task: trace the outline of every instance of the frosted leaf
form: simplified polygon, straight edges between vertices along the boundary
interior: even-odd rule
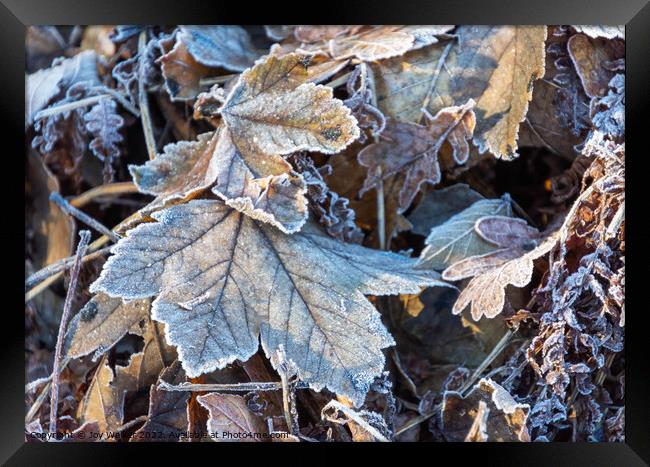
[[[209,411],[209,418],[207,422],[207,431],[211,433],[216,433],[220,435],[223,432],[242,434],[254,433],[267,433],[267,428],[262,419],[253,413],[248,407],[244,398],[238,395],[230,394],[210,393],[196,397],[199,404]],[[263,439],[252,437],[250,438],[244,438],[243,441],[261,441]],[[215,441],[229,441],[228,438],[211,438]],[[241,441],[243,440],[236,437],[230,440],[231,441]]]
[[[378,142],[371,144],[359,152],[358,159],[360,164],[368,168],[368,175],[361,190],[360,195],[377,186],[380,181],[401,172],[405,173],[405,180],[399,194],[399,212],[405,211],[410,205],[421,186],[425,183],[436,184],[440,182],[441,174],[438,159],[438,154],[445,140],[450,143],[453,151],[454,159],[459,163],[464,163],[469,156],[468,140],[471,140],[475,122],[473,110],[474,103],[471,99],[466,104],[442,109],[433,117],[429,118],[426,126],[405,122],[400,122],[389,118]]]
[[[104,351],[108,350],[138,323],[149,316],[150,306],[149,299],[135,300],[125,303],[120,298],[113,298],[101,293],[93,297],[69,323],[65,345],[66,357],[77,358],[89,354],[101,347]]]
[[[520,288],[530,284],[533,272],[534,260],[548,253],[557,242],[557,235],[550,235],[535,249],[512,259],[518,250],[514,249],[499,250],[499,252],[489,253],[477,258],[469,258],[452,266],[454,273],[449,273],[446,269],[444,277],[450,280],[458,280],[476,274],[461,292],[451,311],[455,314],[460,314],[471,302],[471,315],[477,322],[483,315],[487,318],[493,318],[502,312],[505,302],[505,289],[509,284]],[[479,267],[462,267],[463,264],[470,263],[476,259],[479,259]],[[481,260],[485,261],[485,256],[493,260],[492,264],[480,263]],[[507,256],[494,261],[495,257],[500,254]]]
[[[401,57],[385,60],[372,65],[376,81],[378,107],[387,115],[402,121],[419,122],[423,106],[432,114],[446,107],[463,104],[470,98],[476,100],[476,127],[473,140],[482,154],[486,149],[497,157],[508,160],[517,157],[517,141],[520,122],[524,120],[532,94],[534,81],[544,75],[546,26],[460,26],[455,32],[454,42],[445,41],[412,51]]]
[[[478,235],[474,228],[475,222],[485,216],[502,215],[511,216],[511,206],[509,197],[505,196],[500,199],[489,199],[477,201],[469,207],[453,216],[444,223],[433,228],[426,240],[426,246],[420,255],[419,266],[439,270],[443,270],[452,264],[468,257],[487,253],[497,248],[491,243],[486,241]]]
[[[26,77],[25,101],[26,121],[27,125],[33,123],[35,114],[46,107],[54,98],[73,85],[79,83],[84,82],[100,85],[96,65],[96,55],[94,51],[87,50],[67,59],[62,60],[50,68],[40,70]]]
[[[583,34],[575,34],[568,39],[567,49],[586,94],[591,98],[603,96],[607,93],[609,81],[615,76],[615,69],[611,66],[619,59],[624,59],[625,53],[624,43],[620,41],[613,42],[608,40],[590,38]]]
[[[254,47],[248,32],[240,26],[230,25],[180,26],[179,41],[185,45],[188,51],[197,62],[209,67],[221,67],[231,71],[240,72],[253,65],[260,53]]]
[[[414,45],[415,37],[407,32],[397,30],[397,28],[389,26],[381,26],[361,33],[338,40],[332,40],[329,44],[330,55],[336,59],[352,58],[353,57],[363,61],[373,61],[401,55],[408,51]]]
[[[459,183],[445,188],[433,190],[426,193],[416,207],[409,216],[408,219],[413,225],[413,232],[427,237],[432,228],[442,224],[455,214],[467,208],[477,201],[484,199],[480,194],[473,190],[466,184]]]
[[[612,39],[616,38],[625,39],[625,26],[616,26],[594,25],[575,25],[571,26],[579,33],[583,33],[587,35],[592,38],[597,38],[601,37],[607,39]]]
[[[305,43],[314,43],[322,41],[327,41],[350,33],[360,29],[363,26],[337,25],[300,25],[295,27],[294,31],[294,35],[298,41]]]
[[[307,218],[306,186],[303,177],[293,171],[290,164],[280,156],[260,156],[243,154],[235,147],[228,132],[223,131],[215,148],[214,164],[217,169],[216,183],[211,191],[222,199],[230,206],[254,218],[272,224],[284,232],[291,233],[298,231],[304,224]]]
[[[329,154],[339,152],[360,136],[355,119],[340,100],[333,98],[333,92],[331,88],[308,82],[308,58],[292,53],[279,57],[271,55],[259,60],[254,66],[243,73],[220,110],[237,148],[243,153],[251,155],[285,155],[302,150],[317,151]]]
[[[214,150],[218,140],[219,132],[210,132],[199,135],[196,141],[183,141],[166,145],[163,149],[163,153],[141,166],[130,165],[129,170],[139,191],[145,193],[164,197],[164,199],[177,198],[182,198],[208,187],[215,181],[219,169],[213,156]]]
[[[177,39],[173,48],[160,57],[159,61],[162,74],[165,84],[165,88],[173,101],[184,100],[190,100],[196,97],[203,90],[199,80],[210,75],[211,70],[206,66],[196,61],[189,52],[185,43]]]
[[[90,288],[127,299],[157,296],[152,305],[153,318],[166,323],[167,341],[176,346],[188,376],[193,377],[223,367],[236,359],[246,360],[257,351],[259,336],[267,356],[274,355],[280,346],[284,346],[287,359],[296,362],[299,377],[317,390],[327,388],[361,403],[373,378],[379,374],[384,364],[383,348],[393,344],[393,339],[382,324],[378,313],[364,296],[414,292],[427,285],[446,285],[435,272],[414,270],[413,260],[404,256],[342,243],[322,234],[313,224],[307,224],[298,234],[286,235],[269,225],[259,223],[218,201],[194,200],[151,215],[159,222],[139,225],[116,245],[100,277]],[[210,299],[187,310],[179,305],[210,291]]]

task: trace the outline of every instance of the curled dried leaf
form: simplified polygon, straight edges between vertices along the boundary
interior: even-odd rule
[[[209,414],[209,418],[207,422],[207,429],[209,433],[214,433],[219,436],[212,438],[215,441],[262,441],[261,435],[267,433],[267,429],[263,421],[249,409],[245,399],[241,396],[229,394],[210,393],[196,397],[199,404],[208,410]],[[227,432],[229,437],[221,437],[220,434]]]

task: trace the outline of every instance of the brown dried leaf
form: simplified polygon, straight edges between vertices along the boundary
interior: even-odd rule
[[[209,418],[207,424],[207,428],[208,432],[218,434],[219,436],[211,439],[215,441],[233,441],[237,442],[246,441],[261,441],[260,434],[267,433],[267,429],[263,421],[249,409],[244,398],[240,396],[229,394],[210,393],[196,397],[198,402],[209,411]],[[231,439],[220,437],[223,432],[235,434],[235,438]],[[239,435],[243,435],[243,437],[236,437]]]
[[[441,410],[443,431],[446,441],[464,441],[476,419],[480,414],[480,406],[481,402],[485,404],[488,410],[485,425],[487,436],[487,441],[506,442],[530,442],[530,437],[526,424],[530,408],[528,404],[517,403],[513,397],[501,386],[488,378],[483,378],[479,382],[465,398],[456,392],[449,391],[444,394],[443,405]]]
[[[334,39],[329,42],[329,51],[332,57],[336,59],[356,58],[362,61],[373,61],[402,55],[412,47],[415,39],[413,35],[407,32],[396,30],[395,26],[380,26],[365,32],[338,40]]]
[[[333,98],[332,88],[308,83],[308,58],[293,53],[279,57],[271,55],[264,58],[243,73],[220,110],[235,145],[243,153],[249,155],[285,155],[302,150],[315,151],[331,154],[342,150],[360,135],[354,118],[340,100]]]
[[[378,314],[362,294],[380,295],[417,291],[424,285],[444,285],[433,272],[413,270],[413,259],[392,253],[377,251],[338,242],[320,232],[313,224],[307,224],[300,233],[286,235],[269,225],[257,222],[217,201],[195,200],[152,214],[158,222],[139,225],[116,245],[99,278],[90,289],[129,299],[158,295],[152,307],[153,318],[165,323],[168,342],[178,346],[179,355],[188,374],[194,376],[223,367],[236,359],[245,360],[257,351],[260,337],[266,353],[277,366],[276,351],[284,346],[287,357],[297,364],[299,377],[320,391],[324,386],[361,404],[372,380],[383,369],[384,357],[380,349],[393,343]]]
[[[425,107],[432,113],[453,105],[460,105],[471,98],[476,101],[475,111],[477,120],[474,141],[482,152],[488,150],[497,157],[509,160],[516,157],[519,124],[525,117],[532,94],[533,82],[544,74],[544,42],[546,35],[546,26],[460,26],[456,32],[457,43],[437,44],[411,52],[403,57],[384,61],[372,66],[377,82],[377,99],[380,109],[387,115],[403,121],[419,122],[421,115],[421,107]],[[444,52],[450,46],[448,55]]]
[[[405,172],[405,181],[399,195],[399,212],[406,211],[423,183],[437,184],[441,178],[438,156],[440,149],[447,140],[453,148],[454,159],[459,163],[464,163],[470,154],[467,140],[471,139],[475,122],[473,110],[474,102],[470,100],[464,105],[442,109],[424,126],[412,123],[400,122],[389,118],[378,143],[373,143],[362,150],[358,156],[359,163],[368,168],[368,175],[361,190],[360,195],[377,186],[379,181],[401,172]]]
[[[101,361],[89,386],[85,394],[84,398],[79,405],[77,414],[82,424],[89,422],[97,422],[101,432],[111,431],[115,431],[122,423],[124,415],[120,396],[111,383],[113,382],[114,375],[105,357]]]
[[[326,25],[322,26],[312,25],[301,25],[295,27],[294,34],[297,40],[304,43],[313,43],[323,41],[327,41],[351,33],[363,27],[361,26],[339,25]]]
[[[187,430],[188,425],[187,414],[187,403],[189,396],[188,392],[172,391],[167,391],[160,389],[156,385],[152,385],[150,391],[150,399],[147,420],[143,426],[135,432],[129,441],[138,442],[177,441]],[[162,371],[159,379],[170,384],[178,384],[185,381],[185,374],[178,360]]]
[[[33,249],[30,253],[34,268],[37,269],[72,255],[74,240],[73,236],[75,228],[73,219],[61,210],[59,206],[48,198],[52,192],[60,192],[60,187],[57,178],[49,171],[41,157],[31,150],[27,156],[27,170],[26,191],[31,200],[29,214],[26,219],[30,224],[26,226],[32,233]]]
[[[483,256],[475,257],[479,264],[472,266],[473,258],[469,258],[463,262],[455,264],[442,275],[449,280],[458,280],[476,274],[462,291],[454,305],[452,312],[456,314],[461,313],[471,302],[471,315],[477,322],[483,315],[487,318],[493,318],[502,312],[505,302],[505,289],[509,284],[519,288],[527,286],[532,277],[534,260],[546,254],[553,248],[557,241],[557,236],[552,234],[542,241],[535,249],[513,259],[507,259],[517,253],[517,249],[508,249]],[[487,269],[485,256],[499,265]]]
[[[620,42],[619,47],[612,40],[598,39],[593,39],[583,34],[574,34],[568,41],[567,45],[570,57],[573,62],[586,94],[591,98],[600,97],[606,94],[608,90],[608,84],[616,73],[612,68],[612,64],[616,59],[624,57],[624,43]]]
[[[120,298],[113,298],[101,293],[94,296],[71,321],[68,327],[65,348],[67,357],[76,358],[89,354],[95,351],[100,354],[107,351],[128,332],[134,333],[134,328],[139,322],[148,318],[150,309],[150,299],[136,300],[125,303]]]
[[[177,40],[173,48],[158,59],[161,64],[161,69],[167,91],[172,100],[187,100],[195,98],[202,91],[200,80],[210,74],[210,68],[196,61],[187,49],[187,47],[182,41]]]

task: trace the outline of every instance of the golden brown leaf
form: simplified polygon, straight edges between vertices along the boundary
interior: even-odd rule
[[[200,80],[210,74],[210,68],[196,61],[188,51],[186,46],[182,41],[178,40],[170,51],[160,57],[161,69],[167,90],[172,100],[187,100],[195,98],[201,91]]]
[[[612,68],[613,62],[618,58],[624,57],[624,44],[620,42],[619,47],[613,41],[602,39],[593,39],[583,34],[575,34],[568,39],[567,47],[571,58],[573,62],[586,94],[591,98],[604,96],[607,92],[609,83],[616,73]]]
[[[207,428],[208,432],[218,435],[212,440],[225,442],[232,441],[236,442],[247,441],[262,441],[261,434],[267,433],[267,429],[263,421],[249,409],[243,397],[237,395],[229,394],[210,393],[196,397],[198,402],[209,411],[209,418],[207,424]],[[234,437],[230,439],[222,436],[224,432],[232,433]]]
[[[384,61],[372,66],[377,82],[377,98],[379,107],[385,114],[403,121],[420,122],[422,106],[433,114],[443,108],[464,103],[471,98],[476,101],[475,111],[477,120],[474,142],[482,152],[488,150],[497,157],[507,159],[516,157],[518,131],[520,122],[524,119],[533,90],[533,82],[544,74],[544,42],[546,35],[546,26],[460,26],[456,32],[458,39],[453,42],[440,43],[411,52],[403,57]]]
[[[115,431],[122,423],[124,415],[120,396],[111,383],[113,382],[114,375],[105,358],[103,358],[100,363],[81,403],[78,408],[78,416],[82,424],[88,422],[97,422],[101,432],[111,431]]]

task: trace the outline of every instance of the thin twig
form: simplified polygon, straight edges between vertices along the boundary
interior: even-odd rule
[[[138,189],[133,182],[118,182],[97,186],[69,200],[69,203],[76,208],[81,208],[95,199],[102,196],[138,193]]]
[[[103,99],[113,97],[108,94],[100,94],[102,95],[93,96],[60,105],[47,108],[35,113],[34,120],[37,120],[61,113],[70,111],[79,108],[95,104]]]
[[[205,78],[199,80],[199,85],[202,87],[206,87],[211,86],[215,84],[223,84],[240,75],[238,74],[229,74],[215,77]]]
[[[385,203],[384,190],[383,179],[380,178],[376,185],[377,207],[377,225],[379,241],[379,246],[381,250],[386,250],[386,238],[385,215]]]
[[[67,291],[57,339],[52,376],[52,385],[50,401],[50,420],[49,429],[50,433],[56,434],[58,401],[59,391],[59,378],[60,374],[59,369],[61,365],[61,359],[66,328],[71,312],[72,304],[78,280],[79,273],[81,265],[81,259],[85,254],[90,238],[90,231],[84,230],[79,232],[80,239],[76,251],[76,259],[73,265],[71,273],[70,283]]]
[[[140,113],[137,108],[136,108],[119,92],[113,89],[103,86],[96,89],[103,91],[110,96],[114,98],[126,109],[131,112],[134,116],[138,118],[140,117]]]
[[[50,196],[50,200],[57,204],[63,211],[96,230],[100,233],[108,237],[115,242],[119,241],[121,237],[96,220],[86,214],[73,206],[67,201],[57,192],[53,192]]]
[[[352,72],[348,72],[333,80],[327,83],[324,84],[327,86],[333,88],[335,88],[344,84],[347,83],[348,80]]]
[[[138,44],[138,51],[140,55],[138,87],[138,94],[142,125],[149,157],[150,161],[154,159],[156,155],[156,148],[155,141],[148,102],[147,92],[145,88],[144,77],[144,70],[145,50],[147,39],[146,29],[140,33]]]
[[[187,383],[181,383],[177,385],[173,385],[164,381],[160,381],[157,388],[167,391],[196,392],[258,392],[282,390],[282,382],[253,382],[229,384],[209,384]],[[296,389],[306,389],[309,387],[307,383],[299,382],[295,386]]]
[[[62,259],[43,268],[29,276],[25,281],[25,289],[28,290],[57,273],[62,272],[70,268],[74,264],[75,256],[71,256]],[[92,260],[109,253],[112,247],[106,247],[96,251],[85,255],[82,259],[82,263]]]

